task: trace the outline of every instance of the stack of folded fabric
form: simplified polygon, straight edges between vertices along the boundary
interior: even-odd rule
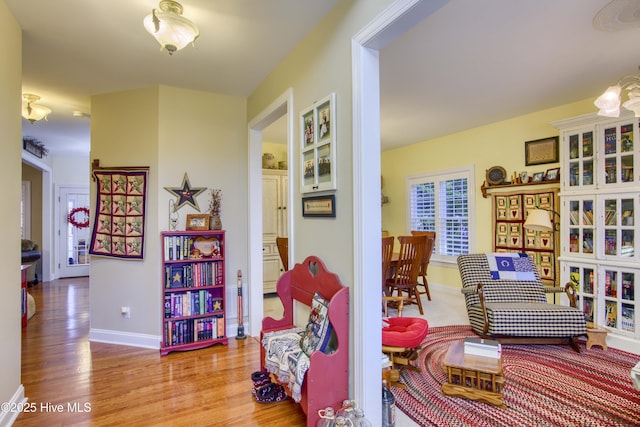
[[[279,402],[287,399],[287,395],[282,385],[272,382],[269,372],[260,371],[252,373],[251,377],[253,382],[253,386],[252,393],[258,403],[270,403]]]

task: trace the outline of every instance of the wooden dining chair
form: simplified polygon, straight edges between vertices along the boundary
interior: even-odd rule
[[[428,231],[420,231],[414,230],[410,233],[415,236],[423,235],[427,237],[427,240],[424,253],[422,262],[420,266],[419,277],[421,277],[422,281],[419,286],[423,286],[424,290],[419,293],[426,294],[429,301],[431,300],[430,292],[427,279],[427,271],[431,256],[434,250],[436,238],[436,232]]]
[[[276,237],[276,243],[277,247],[284,269],[284,271],[288,271],[288,237]]]
[[[394,304],[398,310],[398,316],[401,316],[404,298],[400,297],[393,297],[391,294],[391,288],[386,285],[387,280],[391,277],[393,251],[395,238],[392,236],[382,237],[382,299],[383,313],[384,317],[388,317],[388,308],[390,302],[394,302]]]
[[[399,236],[400,250],[395,266],[393,277],[387,279],[386,284],[390,289],[391,296],[395,291],[399,297],[407,296],[403,304],[409,304],[413,303],[417,304],[421,315],[424,314],[420,298],[420,294],[417,287],[419,286],[418,278],[427,240],[426,236]]]

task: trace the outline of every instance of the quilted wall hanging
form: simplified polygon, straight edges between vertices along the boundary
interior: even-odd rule
[[[145,225],[147,170],[136,170],[109,168],[109,170],[94,170],[93,174],[97,183],[97,196],[90,251],[92,255],[121,258],[142,259],[144,254],[144,235]]]
[[[548,191],[503,193],[493,195],[494,247],[494,252],[517,252],[529,254],[538,268],[543,283],[554,286],[557,279],[557,243],[553,232],[543,232],[528,230],[523,227],[529,209],[539,208],[558,212],[557,189],[552,189]],[[556,218],[550,218],[555,224]]]

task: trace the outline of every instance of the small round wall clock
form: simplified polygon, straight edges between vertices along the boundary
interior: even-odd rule
[[[486,180],[489,185],[498,185],[503,184],[506,178],[506,171],[503,167],[499,166],[494,166],[486,170]]]

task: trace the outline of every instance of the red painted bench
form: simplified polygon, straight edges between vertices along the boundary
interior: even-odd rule
[[[328,314],[330,322],[334,329],[338,341],[337,349],[330,355],[317,350],[310,355],[309,366],[302,387],[301,407],[307,416],[307,427],[315,427],[319,418],[317,411],[330,406],[337,410],[349,395],[349,288],[342,285],[337,275],[328,271],[322,261],[314,256],[309,256],[302,262],[283,274],[277,282],[277,292],[284,308],[283,318],[278,320],[268,317],[263,318],[260,342],[265,333],[294,327],[293,316],[293,301],[296,300],[310,307],[315,292],[330,300]],[[265,349],[261,345],[261,369],[265,370]],[[290,396],[291,391],[283,384]]]

